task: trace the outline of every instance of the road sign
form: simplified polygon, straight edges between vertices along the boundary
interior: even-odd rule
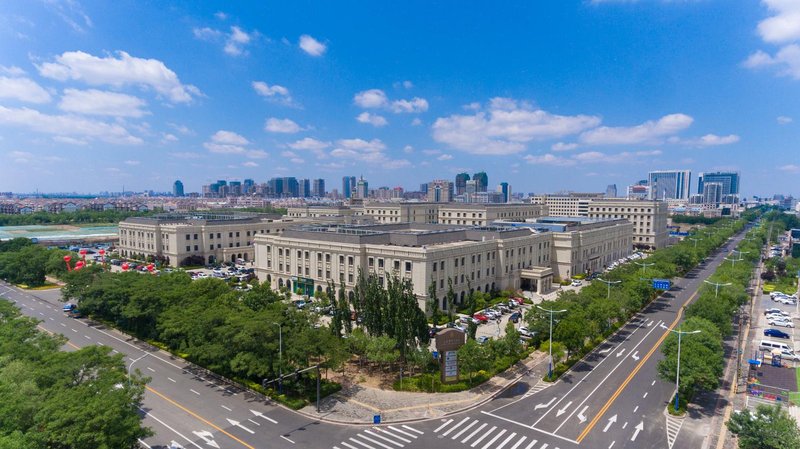
[[[439,355],[438,351],[432,351],[432,354],[433,358],[438,360],[439,356]]]
[[[373,424],[377,424],[376,425],[381,423],[381,415],[377,414],[373,416]]]
[[[669,279],[653,279],[652,284],[653,288],[659,290],[669,290],[671,285],[671,283]]]

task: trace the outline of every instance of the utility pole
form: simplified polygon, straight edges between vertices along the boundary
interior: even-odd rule
[[[645,275],[645,270],[648,266],[652,266],[656,264],[654,263],[647,263],[634,261],[634,263],[642,268],[642,272],[641,276],[644,277]]]
[[[729,283],[721,283],[711,282],[707,280],[704,280],[704,282],[710,285],[714,285],[715,287],[715,298],[719,297],[718,296],[719,288],[721,286],[729,286],[733,284]]]
[[[701,332],[700,330],[690,331],[683,331],[667,328],[662,322],[661,327],[678,335],[678,347],[677,358],[676,381],[676,385],[675,398],[674,409],[677,413],[679,406],[679,386],[680,364],[681,342],[681,338],[683,334],[696,334]]]
[[[552,379],[553,364],[552,351],[552,340],[553,318],[553,313],[560,313],[568,311],[566,310],[551,310],[543,308],[537,304],[536,307],[550,314],[550,324],[549,347],[549,358],[548,379]]]

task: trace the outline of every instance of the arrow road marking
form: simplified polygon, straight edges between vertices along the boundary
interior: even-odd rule
[[[547,404],[543,403],[537,404],[534,408],[534,410],[537,410],[541,408],[546,408],[550,407],[552,403],[556,400],[556,397],[553,397]]]
[[[621,349],[616,355],[616,357],[621,357],[625,351],[627,349],[625,348]]]
[[[607,424],[603,430],[604,433],[607,432],[611,425],[617,421],[617,416],[616,414],[610,418],[609,419]]]
[[[637,361],[641,358],[637,355],[638,353],[638,351],[636,351],[630,356],[636,361]]]
[[[578,413],[577,417],[580,421],[582,423],[586,421],[587,419],[587,418],[584,414],[586,410],[587,410],[589,406],[587,405]]]
[[[609,346],[609,347],[603,350],[599,351],[599,353],[608,353],[612,348],[612,346]]]
[[[647,327],[650,327],[654,322],[654,320],[651,320],[647,325]]]
[[[631,441],[635,441],[636,437],[638,436],[639,432],[643,430],[643,421],[642,421],[635,427],[635,431],[632,436],[631,439]]]
[[[255,432],[248,428],[240,424],[239,422],[228,418],[227,421],[232,425],[240,428],[250,433],[251,434],[255,434]]]
[[[277,424],[277,421],[274,420],[268,417],[261,412],[260,411],[256,411],[251,409],[250,411],[256,416],[260,417],[264,419],[273,423],[273,424]]]
[[[571,405],[573,401],[569,401],[565,406],[557,411],[557,417],[561,416],[564,412],[565,413],[567,408]]]
[[[193,431],[192,433],[203,440],[206,444],[212,447],[219,449],[221,447],[213,440],[213,434],[208,431],[203,430],[201,431]]]

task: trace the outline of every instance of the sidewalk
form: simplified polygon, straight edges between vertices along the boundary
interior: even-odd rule
[[[372,424],[374,415],[381,415],[381,423],[391,423],[415,421],[436,418],[464,411],[478,406],[493,399],[540,364],[546,363],[547,353],[535,352],[527,358],[505,372],[494,377],[483,384],[470,390],[456,393],[423,393],[401,392],[354,385],[322,400],[320,405],[321,413],[317,413],[315,405],[308,406],[300,410],[302,414],[328,422],[348,424]]]

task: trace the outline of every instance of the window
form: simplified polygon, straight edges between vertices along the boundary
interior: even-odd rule
[[[405,262],[405,271],[408,272],[412,271],[412,263],[410,262]]]
[[[217,237],[218,239],[221,238],[221,233],[217,233]]]
[[[471,259],[471,263],[473,263],[473,265],[476,261],[476,256],[474,255],[472,255]]]
[[[194,240],[197,240],[198,238],[198,234],[194,234]]]
[[[304,259],[307,259],[305,260],[309,259],[309,253],[310,252],[306,251],[304,253]]]
[[[212,250],[214,249],[214,245],[212,244],[211,244],[209,249]]]
[[[246,233],[246,236],[250,236],[250,232],[249,229]]]
[[[218,243],[217,246],[218,249],[221,248],[221,244]]]
[[[236,237],[239,237],[240,236],[240,232],[238,230],[236,233]]]
[[[240,247],[240,242],[236,242],[236,247]]]
[[[278,255],[281,256],[283,255],[283,251],[280,247],[278,250]]]
[[[339,257],[339,262],[340,264],[344,264],[344,257],[345,256],[341,255]]]
[[[331,255],[329,254],[325,254],[325,260],[328,264],[329,263],[331,262]]]
[[[191,247],[187,245],[186,247],[186,251],[188,252],[191,251]]]
[[[186,235],[186,239],[187,241],[190,240],[190,234],[186,234],[185,237]]]
[[[351,273],[349,274],[348,275],[348,282],[352,283],[354,278],[353,274]]]
[[[352,256],[348,256],[348,265],[353,265],[354,261],[353,257]]]
[[[384,259],[380,258],[378,260],[378,267],[380,268],[384,268]]]
[[[455,258],[454,261],[454,266],[457,267],[458,267],[458,262],[459,264],[458,258]]]
[[[374,259],[371,257],[369,257],[368,260],[368,265],[369,267],[373,267],[374,265]]]
[[[233,233],[231,232],[229,232],[229,238],[232,238],[233,237]]]
[[[302,251],[298,250],[297,251],[297,258],[300,259],[302,258]]]
[[[394,270],[399,271],[400,269],[400,261],[394,261]],[[407,269],[406,271],[408,271]]]
[[[210,233],[209,236],[210,239],[214,239],[214,234],[212,233]]]
[[[444,281],[442,278],[440,281],[440,288],[444,288]]]
[[[440,268],[443,272],[445,268],[445,263],[444,261],[440,261]]]
[[[461,260],[461,265],[464,266],[465,264],[465,257],[462,257]]]
[[[433,267],[432,271],[434,272],[437,272],[437,269],[438,263],[436,262],[433,263]]]

